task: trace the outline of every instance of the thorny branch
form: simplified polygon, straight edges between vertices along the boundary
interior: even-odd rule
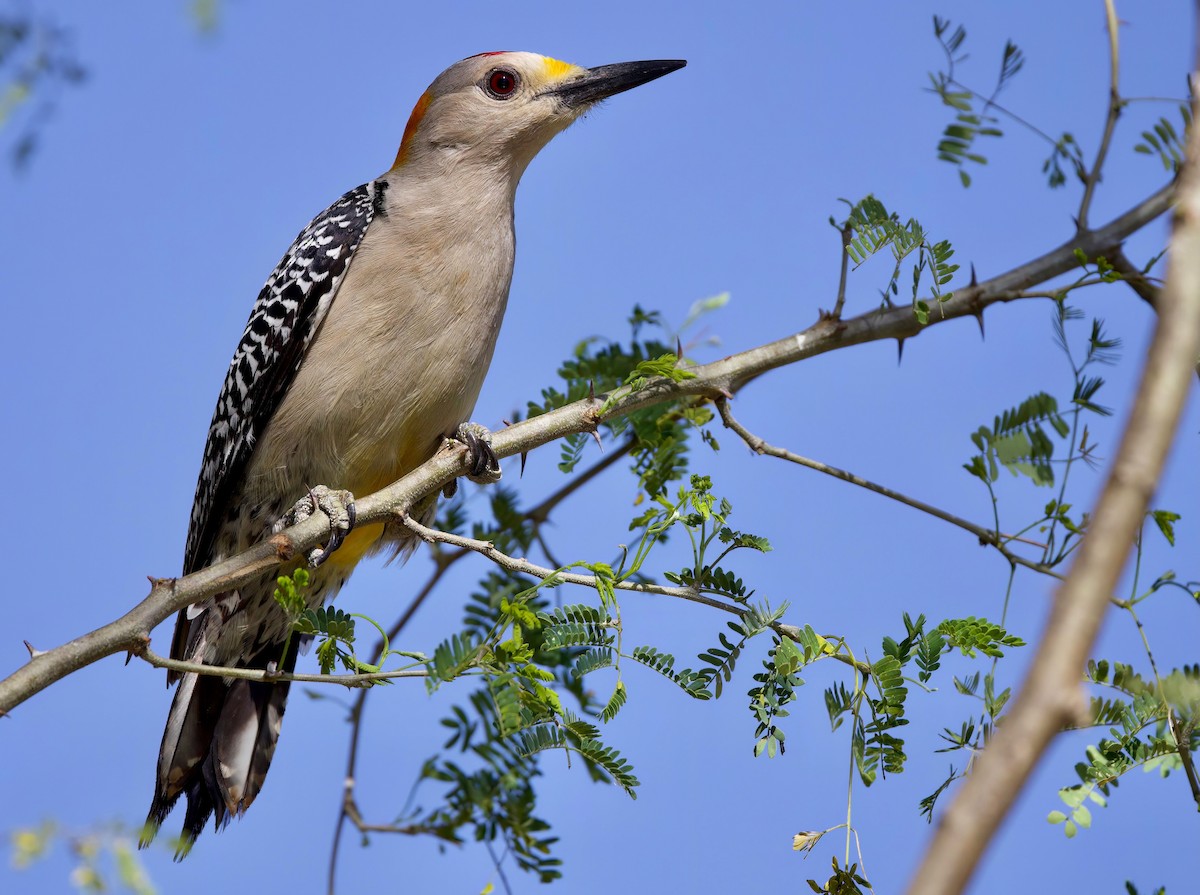
[[[771,370],[849,346],[882,340],[914,338],[926,329],[966,316],[980,317],[990,305],[1019,300],[1021,292],[1077,267],[1076,250],[1092,256],[1110,251],[1170,208],[1175,188],[1170,183],[1097,230],[1076,233],[1059,247],[989,280],[964,287],[939,304],[928,324],[921,326],[908,307],[881,308],[842,321],[821,319],[804,331],[693,369],[696,377],[681,382],[655,381],[636,391],[624,386],[610,395],[596,395],[496,432],[492,446],[499,458],[527,452],[569,434],[594,430],[602,418],[616,418],[648,406],[688,397],[714,398],[731,393]],[[0,682],[0,714],[7,713],[54,682],[109,655],[139,651],[155,626],[186,606],[240,586],[321,544],[328,535],[328,522],[322,514],[275,535],[239,555],[178,579],[151,579],[151,593],[124,616],[59,647],[41,652]],[[359,525],[400,519],[410,507],[468,470],[464,447],[449,442],[432,459],[390,486],[356,501]]]

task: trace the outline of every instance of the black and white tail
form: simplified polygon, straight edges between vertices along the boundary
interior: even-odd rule
[[[289,689],[289,682],[265,683],[186,673],[180,676],[165,729],[158,759],[155,792],[139,846],[147,847],[180,797],[186,796],[186,811],[176,860],[184,858],[211,816],[215,816],[215,828],[220,831],[232,817],[243,815],[261,790],[276,747]],[[265,668],[280,657],[284,645],[277,644],[258,653],[245,667]],[[298,650],[293,642],[280,671],[293,672]]]

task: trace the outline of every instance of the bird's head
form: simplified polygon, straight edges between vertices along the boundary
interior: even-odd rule
[[[418,101],[407,124],[394,167],[429,165],[436,167],[473,163],[501,167],[519,178],[528,162],[556,135],[598,102],[685,66],[682,60],[639,61],[585,68],[530,52],[498,52],[475,55],[455,64],[439,75]]]

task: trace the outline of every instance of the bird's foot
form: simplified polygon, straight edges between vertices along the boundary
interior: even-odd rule
[[[485,427],[476,423],[467,422],[459,425],[452,439],[465,445],[468,451],[469,465],[467,476],[470,480],[478,484],[493,484],[500,481],[502,474],[498,459],[491,446],[492,432]],[[451,482],[443,490],[444,496],[451,497],[457,490],[456,482]]]
[[[306,520],[319,511],[325,514],[330,524],[330,538],[325,546],[311,549],[307,555],[308,564],[313,568],[321,566],[341,545],[354,526],[356,519],[356,513],[353,494],[346,490],[333,490],[321,484],[310,489],[272,528],[275,533]]]

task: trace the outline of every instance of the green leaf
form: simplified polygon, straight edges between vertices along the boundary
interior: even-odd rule
[[[1175,546],[1175,540],[1174,523],[1182,518],[1179,514],[1165,510],[1152,510],[1151,515],[1160,531],[1172,547]]]

